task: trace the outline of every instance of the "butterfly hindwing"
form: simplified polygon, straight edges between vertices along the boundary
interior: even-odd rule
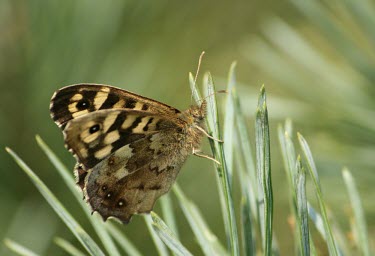
[[[107,109],[124,109],[141,110],[153,113],[164,114],[164,115],[180,113],[180,111],[174,108],[156,101],[133,93],[122,89],[106,85],[90,84],[76,84],[59,89],[61,90],[56,91],[51,100],[50,109],[52,119],[62,128],[67,124],[67,122],[78,117],[95,111]]]
[[[91,169],[87,173],[85,192],[86,198],[94,211],[98,211],[104,220],[111,216],[115,217],[124,222],[128,222],[133,214],[138,213],[143,213],[151,211],[157,198],[169,191],[181,167],[182,161],[175,162],[172,156],[174,147],[165,147],[163,144],[177,143],[163,134],[151,134],[142,139],[120,148]]]

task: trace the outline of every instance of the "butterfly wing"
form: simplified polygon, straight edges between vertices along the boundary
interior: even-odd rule
[[[162,145],[171,142],[169,138],[156,133],[148,136],[129,145],[127,145],[119,149],[88,171],[86,179],[85,196],[93,211],[97,211],[105,220],[109,217],[115,217],[125,223],[129,222],[132,215],[138,213],[146,213],[152,210],[156,200],[162,195],[168,192],[174,182],[181,167],[186,157],[181,155],[177,158],[172,155],[172,147],[166,148]]]
[[[50,110],[51,116],[58,126],[62,128],[67,124],[67,122],[78,117],[95,111],[107,109],[124,109],[141,110],[153,113],[164,114],[166,115],[180,113],[180,111],[167,105],[156,101],[133,93],[122,89],[106,85],[94,84],[77,84],[61,88],[53,94],[50,105]]]
[[[165,117],[144,111],[135,110],[117,109],[107,109],[89,113],[69,121],[63,131],[65,139],[66,147],[74,154],[78,161],[83,165],[86,170],[92,168],[105,158],[120,148],[126,145],[130,145],[136,141],[143,139],[151,135],[161,132],[175,131],[176,132],[181,131],[182,127],[181,120]]]

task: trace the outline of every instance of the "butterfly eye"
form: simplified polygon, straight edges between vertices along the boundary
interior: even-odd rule
[[[117,206],[120,207],[125,206],[126,205],[126,201],[122,199],[118,201]]]
[[[87,100],[84,99],[80,100],[78,103],[77,101],[76,107],[77,109],[82,110],[87,109],[89,106],[89,102]]]
[[[100,127],[100,126],[101,125],[98,124],[94,125],[89,128],[89,132],[92,134],[98,131],[99,131]]]

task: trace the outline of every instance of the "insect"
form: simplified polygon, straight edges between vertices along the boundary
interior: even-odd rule
[[[105,222],[109,217],[114,217],[128,224],[133,214],[147,213],[152,210],[156,200],[162,195],[168,192],[173,184],[182,165],[190,154],[213,159],[208,156],[200,154],[198,150],[202,137],[207,136],[211,138],[203,128],[203,122],[206,115],[206,100],[199,105],[193,106],[182,112],[172,107],[157,101],[112,86],[95,84],[77,84],[62,88],[54,93],[50,105],[51,117],[63,132],[66,147],[76,158],[75,174],[77,183],[83,191],[86,200],[93,210],[98,212]]]

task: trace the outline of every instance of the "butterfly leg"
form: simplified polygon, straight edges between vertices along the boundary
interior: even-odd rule
[[[215,141],[222,143],[224,143],[224,141],[213,137],[207,133],[204,129],[198,126],[195,127],[199,130],[205,135],[209,138]]]
[[[192,154],[196,156],[208,159],[213,161],[219,165],[221,165],[221,163],[214,158],[210,156],[204,154],[200,154],[200,151],[195,149],[194,147],[193,150]]]

